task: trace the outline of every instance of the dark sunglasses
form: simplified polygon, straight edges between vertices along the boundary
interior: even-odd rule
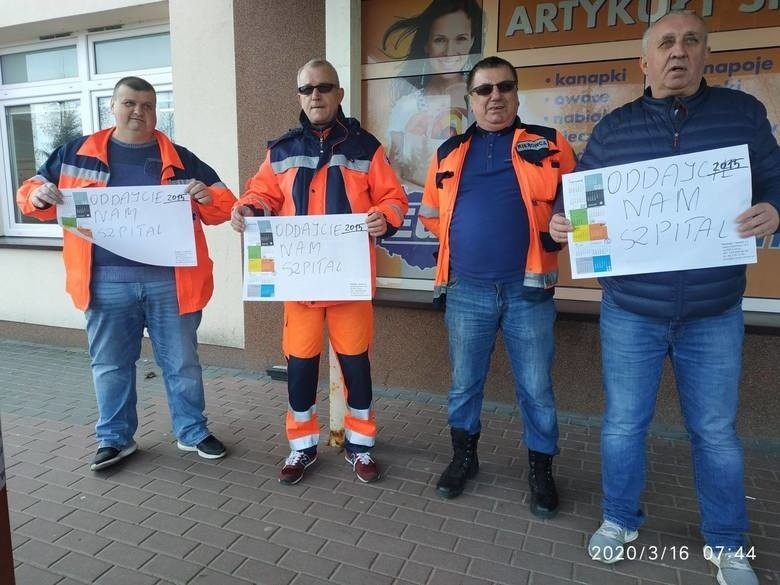
[[[471,89],[468,93],[477,95],[483,97],[489,96],[493,92],[493,88],[496,87],[500,93],[508,93],[517,90],[517,82],[510,80],[506,80],[495,84],[482,84]]]
[[[322,94],[330,93],[338,85],[331,83],[322,83],[315,85],[308,85],[301,86],[297,88],[298,93],[304,95],[312,95],[315,89]]]

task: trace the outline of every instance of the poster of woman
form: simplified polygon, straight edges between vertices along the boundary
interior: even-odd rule
[[[470,123],[466,100],[466,74],[482,53],[482,6],[477,0],[409,0],[389,3],[376,0],[363,2],[363,56],[366,64],[386,63],[385,75],[366,80],[364,88],[364,123],[384,144],[391,163],[401,179],[410,201],[410,212],[405,224],[394,237],[380,243],[377,267],[377,276],[429,281],[433,278],[435,240],[417,221],[416,215],[428,166],[438,147],[448,138],[464,131]]]

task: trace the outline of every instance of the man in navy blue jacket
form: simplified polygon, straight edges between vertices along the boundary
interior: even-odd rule
[[[692,441],[693,466],[705,543],[704,556],[718,567],[717,581],[722,585],[758,585],[748,559],[755,555],[746,545],[747,518],[743,482],[743,454],[735,431],[744,329],[741,302],[746,282],[745,265],[603,278],[600,327],[606,407],[601,436],[603,500],[603,524],[590,539],[588,550],[593,559],[609,563],[624,559],[645,518],[639,503],[645,480],[645,436],[653,415],[664,360],[669,354],[675,374],[683,417]],[[708,52],[706,26],[700,17],[689,11],[672,11],[648,28],[643,38],[643,53],[640,63],[649,85],[642,97],[611,112],[595,128],[577,169],[579,171],[743,144],[748,144],[752,175],[753,205],[735,219],[741,236],[768,236],[778,231],[780,200],[780,149],[768,123],[766,109],[756,98],[737,90],[708,87],[702,76]],[[551,237],[562,244],[573,227],[562,213],[556,213],[549,224]]]

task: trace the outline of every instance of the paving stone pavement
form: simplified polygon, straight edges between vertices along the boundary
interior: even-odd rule
[[[336,449],[321,446],[319,459],[298,486],[281,486],[275,477],[286,452],[282,419],[286,406],[286,387],[261,373],[217,367],[204,367],[210,427],[230,448],[227,458],[211,462],[177,450],[171,433],[160,374],[154,362],[139,361],[139,453],[101,474],[88,471],[94,452],[95,409],[86,350],[0,339],[0,404],[18,585],[250,585],[392,585],[561,585],[569,583],[596,585],[715,585],[714,568],[703,560],[687,443],[678,429],[656,429],[649,439],[648,482],[644,503],[649,517],[634,550],[645,558],[607,566],[589,560],[583,547],[600,519],[598,420],[562,413],[561,454],[554,461],[562,502],[560,515],[550,522],[532,517],[527,506],[526,453],[518,443],[521,421],[513,407],[486,403],[480,445],[481,472],[460,498],[448,501],[438,498],[433,487],[450,454],[444,397],[414,390],[376,389],[379,441],[375,453],[383,468],[383,479],[375,484],[361,484]],[[780,452],[776,441],[752,441],[746,452],[746,481],[756,568],[761,584],[780,584]],[[323,391],[320,412],[328,412]]]

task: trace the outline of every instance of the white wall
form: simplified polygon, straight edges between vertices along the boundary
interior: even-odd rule
[[[104,11],[120,9],[145,5],[162,4],[167,4],[158,0],[101,0],[98,4],[93,0],[3,0],[2,5],[3,10],[0,14],[0,26],[10,26],[28,23],[36,23],[40,21],[87,15],[95,13],[97,9]]]
[[[342,103],[342,108],[347,116],[361,118],[361,4],[360,0],[326,0],[326,59],[333,64],[339,76],[340,84],[345,90],[345,97]]]
[[[2,278],[0,278],[0,320],[80,329],[84,329],[84,317],[82,312],[74,308],[68,294],[64,291],[65,281],[64,268],[60,252],[11,249],[0,249],[0,265],[2,269]]]
[[[93,0],[0,0],[0,38],[3,44],[34,40],[41,36],[112,25],[166,20],[168,11],[168,2],[159,0],[101,0],[97,2]]]
[[[213,167],[235,193],[239,194],[238,170],[232,0],[173,0],[169,2],[144,2],[125,0],[102,0],[98,7],[107,12],[85,14],[99,5],[92,0],[0,0],[0,37],[5,41],[11,37],[26,41],[34,40],[51,28],[52,19],[60,18],[58,26],[61,30],[83,30],[98,20],[122,17],[112,23],[161,20],[160,7],[165,9],[162,20],[170,16],[177,142],[185,146]],[[3,270],[0,279],[0,320],[84,329],[84,315],[72,306],[71,299],[64,290],[64,269],[59,251],[0,248],[0,265]],[[207,226],[206,232],[211,256],[215,264],[215,294],[205,311],[199,335],[201,342],[232,347],[243,347],[244,342],[240,238],[225,224],[220,226]]]
[[[170,0],[171,45],[176,129],[176,141],[185,146],[215,169],[222,179],[238,197],[240,191],[238,165],[233,13],[232,0]],[[227,224],[207,227],[206,232],[211,256],[215,264],[215,294],[204,312],[204,319],[200,329],[200,340],[205,343],[236,347],[244,347],[244,314],[241,296],[241,239]]]

